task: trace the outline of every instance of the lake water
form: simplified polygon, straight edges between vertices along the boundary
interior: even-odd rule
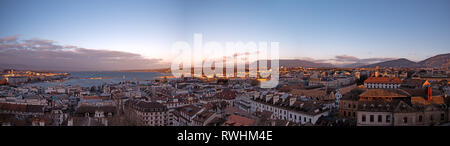
[[[76,86],[78,85],[84,87],[99,86],[103,84],[117,83],[127,81],[135,81],[139,80],[140,83],[145,83],[149,81],[153,80],[161,76],[165,76],[166,74],[154,72],[69,72],[71,76],[71,78],[70,79],[58,82],[42,82],[32,83],[29,85],[36,86],[40,86],[44,87],[61,85],[65,86],[69,85]]]

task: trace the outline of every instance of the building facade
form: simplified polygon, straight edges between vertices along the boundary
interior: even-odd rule
[[[399,88],[402,82],[401,79],[394,77],[371,77],[364,81],[364,86],[367,88]]]

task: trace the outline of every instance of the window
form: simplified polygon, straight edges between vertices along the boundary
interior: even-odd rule
[[[433,121],[433,115],[430,115],[430,120]]]
[[[374,122],[374,115],[370,115],[370,122]]]
[[[407,123],[408,122],[408,118],[406,117],[403,118],[403,123]]]
[[[444,113],[441,113],[440,119],[441,121],[444,120],[445,116]]]
[[[390,115],[386,115],[386,122],[389,123],[390,121]]]
[[[382,122],[382,115],[378,115],[378,122]]]
[[[356,115],[355,112],[353,112],[353,116],[355,119]]]
[[[344,111],[344,116],[348,116],[346,114],[346,111]]]
[[[419,122],[422,122],[423,118],[420,114],[419,118]]]
[[[362,115],[362,122],[366,122],[366,116],[364,115]]]
[[[356,104],[353,104],[353,108],[356,109]]]

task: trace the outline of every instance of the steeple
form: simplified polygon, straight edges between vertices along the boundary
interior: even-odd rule
[[[426,80],[423,85],[423,87],[427,88],[427,100],[430,101],[432,100],[432,90],[431,85],[428,80]]]

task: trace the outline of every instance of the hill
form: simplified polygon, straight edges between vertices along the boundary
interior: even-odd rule
[[[404,58],[393,60],[378,63],[362,66],[360,67],[363,68],[374,68],[377,66],[381,67],[381,68],[385,67],[404,68],[438,68],[449,69],[450,67],[450,53],[446,53],[448,54],[442,54],[434,56],[419,62],[414,62]]]

